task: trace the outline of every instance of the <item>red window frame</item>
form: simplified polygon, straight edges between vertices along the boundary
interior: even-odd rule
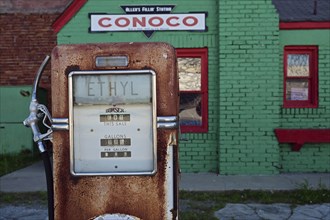
[[[285,46],[284,49],[283,63],[284,68],[283,93],[283,108],[318,108],[318,46]],[[287,70],[288,64],[288,54],[309,54],[309,76],[288,76]],[[287,81],[291,79],[301,79],[308,80],[308,100],[288,100],[286,92],[287,86]]]
[[[200,91],[180,91],[180,94],[185,93],[196,93],[201,94],[201,110],[202,124],[200,125],[180,125],[181,132],[184,133],[203,133],[208,132],[208,49],[206,48],[177,48],[176,51],[177,58],[200,58],[201,60],[201,87]]]

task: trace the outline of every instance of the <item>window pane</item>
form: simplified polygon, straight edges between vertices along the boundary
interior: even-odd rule
[[[180,91],[200,91],[201,89],[201,58],[178,58],[178,63],[179,81],[179,85]]]
[[[286,100],[308,100],[308,80],[306,79],[291,79],[286,81]]]
[[[194,93],[184,92],[185,93],[180,93],[180,115],[179,113],[180,121],[180,125],[196,126],[200,126],[202,125],[201,108],[201,101],[202,95],[197,93],[198,94]]]
[[[293,77],[300,76],[309,76],[309,55],[307,54],[289,54],[287,57],[287,76],[295,76]]]

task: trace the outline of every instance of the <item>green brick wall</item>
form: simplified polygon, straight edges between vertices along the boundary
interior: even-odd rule
[[[329,162],[330,154],[330,148],[329,144],[325,143],[326,144],[305,144],[299,152],[295,152],[291,151],[291,146],[286,145],[282,144],[280,146],[280,156],[281,172],[285,173],[306,172],[330,172],[330,160]]]
[[[314,45],[318,45],[319,53],[318,73],[319,79],[319,107],[314,109],[309,108],[295,109],[281,109],[280,127],[285,128],[330,128],[330,46],[330,30],[282,30],[280,33],[280,46],[281,50],[280,63],[281,67],[283,64],[283,48],[287,45],[299,45],[303,46]],[[326,143],[324,144],[305,144],[299,152],[292,152],[289,145],[285,144],[280,144],[280,163],[282,172],[330,172],[330,144]],[[283,79],[283,72],[280,77],[281,83]],[[283,90],[283,85],[280,83],[281,91]]]
[[[219,10],[219,29],[220,33],[219,42],[219,56],[220,87],[219,94],[220,100],[219,105],[220,113],[219,136],[219,151],[220,157],[219,166],[220,174],[271,174],[278,173],[279,150],[277,142],[273,134],[273,129],[279,125],[280,99],[279,94],[279,41],[278,16],[275,9],[270,0],[243,0],[239,1],[221,0]]]
[[[180,167],[183,172],[217,172],[218,162],[218,123],[219,119],[218,104],[218,80],[219,82],[218,68],[218,1],[214,0],[182,0],[178,1],[160,0],[130,0],[120,1],[98,0],[89,0],[73,18],[58,34],[58,44],[110,42],[167,42],[178,48],[197,48],[208,47],[209,64],[208,69],[209,107],[209,129],[208,133],[196,134],[198,133],[188,134],[183,134],[180,143]],[[172,13],[203,12],[209,12],[206,23],[208,27],[208,32],[187,32],[183,31],[167,32],[155,32],[149,40],[142,32],[110,33],[88,33],[89,23],[88,13],[115,13],[124,14],[119,5],[142,5],[140,4],[151,5],[162,5],[171,4],[176,5]]]

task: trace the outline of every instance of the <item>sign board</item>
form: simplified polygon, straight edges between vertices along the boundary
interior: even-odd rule
[[[123,5],[121,6],[120,6],[125,13],[128,14],[167,14],[172,12],[172,11],[175,7],[175,5]]]
[[[133,31],[204,31],[206,27],[205,20],[205,13],[191,13],[187,14],[128,14],[124,15],[112,14],[114,15],[107,14],[103,15],[97,14],[90,14],[91,24],[91,32],[100,32]]]
[[[156,154],[156,117],[155,72],[148,70],[130,70],[128,71],[74,71],[69,74],[69,97],[70,141],[70,149],[71,171],[72,175],[151,175],[155,173],[157,161]]]

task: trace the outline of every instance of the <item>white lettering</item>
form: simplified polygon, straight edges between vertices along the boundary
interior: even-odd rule
[[[127,8],[129,7],[125,8],[125,11],[128,12],[140,12],[140,8]]]
[[[142,7],[142,11],[145,12],[152,12],[156,9],[153,7]]]
[[[158,11],[165,12],[171,12],[172,8],[170,7],[157,7],[157,13]]]

